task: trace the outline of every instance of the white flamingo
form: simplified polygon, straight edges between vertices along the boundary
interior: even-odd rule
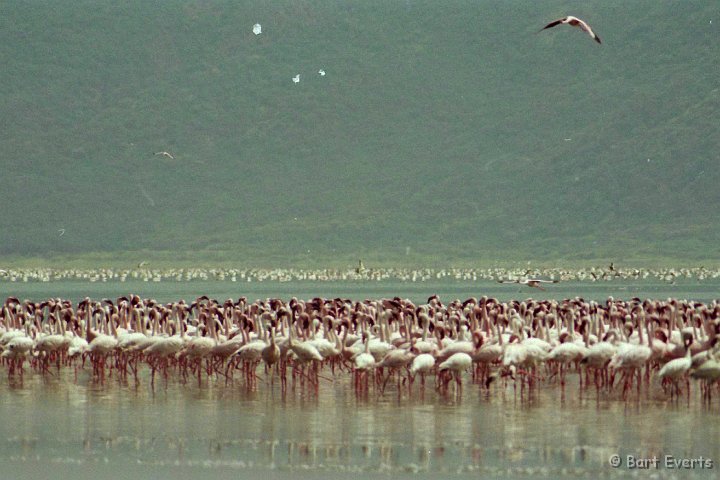
[[[439,371],[442,372],[448,370],[452,372],[459,388],[462,388],[462,373],[472,366],[472,359],[469,354],[463,352],[459,352],[453,354],[446,360],[439,365]]]
[[[428,373],[434,368],[435,364],[435,358],[430,354],[426,353],[422,353],[414,357],[410,369],[410,373],[413,379],[418,372],[421,376],[422,383],[424,386],[424,376]]]
[[[365,382],[364,390],[367,390],[369,379],[369,372],[374,370],[376,366],[376,361],[374,356],[370,353],[369,346],[369,338],[367,333],[363,333],[363,338],[365,347],[364,351],[358,354],[353,358],[354,368],[356,373],[355,380],[355,385],[356,391],[363,390],[361,382],[362,375],[364,374]]]
[[[713,384],[716,383],[720,378],[720,362],[714,357],[710,355],[707,355],[707,360],[700,365],[690,371],[690,377],[701,380],[703,383],[702,388],[704,397],[710,400]]]
[[[679,395],[680,392],[678,382],[688,372],[692,365],[692,353],[690,346],[693,341],[692,335],[687,335],[684,344],[686,351],[685,357],[674,359],[666,363],[659,371],[658,376],[661,380],[669,380],[672,384],[672,390],[671,395],[674,394]]]

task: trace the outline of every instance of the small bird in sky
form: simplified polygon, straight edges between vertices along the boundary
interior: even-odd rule
[[[66,229],[62,228],[58,230],[59,234],[59,236],[63,236],[65,232],[65,230]]]
[[[542,283],[558,283],[558,280],[552,280],[533,278],[524,278],[526,279],[508,280],[498,280],[498,283],[515,283],[525,285],[529,287],[537,288],[543,291],[546,289],[541,286]]]
[[[158,152],[155,152],[154,155],[157,155],[166,157],[172,159],[174,159],[174,156],[168,152],[166,151],[162,151]]]
[[[297,76],[292,77],[292,81],[296,84],[300,82],[300,74],[295,75]]]
[[[137,267],[140,268],[144,267],[149,262],[145,261],[142,261],[138,263]]]
[[[260,24],[258,23],[256,23],[253,27],[253,33],[256,35],[258,35],[262,33],[262,28]]]
[[[326,72],[322,69],[321,68],[318,72],[319,75],[321,76],[325,76],[326,74]]]
[[[601,42],[600,38],[596,35],[588,24],[582,20],[576,17],[572,16],[567,16],[560,19],[554,21],[546,25],[541,31],[550,28],[554,27],[561,24],[567,24],[571,26],[577,27],[588,33],[590,37],[600,44]]]

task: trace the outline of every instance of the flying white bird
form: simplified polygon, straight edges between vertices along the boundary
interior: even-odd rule
[[[298,83],[300,82],[300,74],[298,74],[292,78],[292,81],[297,84]]]
[[[155,152],[154,155],[164,156],[170,158],[170,159],[174,159],[174,156],[169,153],[170,152],[165,151],[161,151],[159,152]]]
[[[260,24],[258,23],[256,23],[253,27],[253,33],[256,35],[258,35],[262,33],[262,28]]]
[[[515,283],[529,286],[530,287],[537,288],[544,291],[545,289],[539,284],[544,283],[558,283],[558,280],[552,280],[532,278],[524,278],[526,279],[508,280],[498,280],[498,283]]]
[[[58,236],[63,236],[65,232],[65,229],[63,228],[59,229],[58,231],[60,235]]]
[[[321,68],[318,72],[319,75],[321,76],[325,76],[326,74],[326,72],[322,69]]]
[[[600,44],[601,42],[600,38],[596,35],[588,24],[582,20],[576,17],[572,16],[566,16],[566,17],[556,20],[546,25],[541,31],[562,24],[567,24],[571,26],[577,27],[588,33],[590,37]]]

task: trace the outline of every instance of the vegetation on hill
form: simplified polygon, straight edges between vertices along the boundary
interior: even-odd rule
[[[316,265],[355,262],[358,257],[392,264],[451,264],[525,261],[580,262],[609,260],[697,262],[717,259],[720,228],[713,215],[720,209],[718,158],[720,92],[715,64],[719,56],[717,8],[710,2],[525,2],[398,0],[335,2],[292,0],[235,2],[223,1],[114,2],[103,0],[63,2],[39,1],[6,4],[0,17],[1,161],[0,257],[8,261],[149,258],[165,262],[236,262],[254,265]],[[589,22],[604,42],[599,46],[580,30],[563,26],[538,33],[543,24],[570,13]],[[262,24],[262,35],[251,32],[255,22]],[[170,151],[175,159],[153,154]]]

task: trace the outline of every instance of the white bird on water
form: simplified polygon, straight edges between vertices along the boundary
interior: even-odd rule
[[[297,76],[292,77],[292,81],[296,84],[300,82],[300,74],[295,75]]]
[[[560,19],[554,21],[546,25],[542,30],[554,27],[561,24],[565,24],[579,28],[586,32],[593,39],[600,44],[601,42],[600,38],[596,35],[588,24],[582,20],[576,17],[572,16],[567,16]]]
[[[326,74],[326,72],[322,69],[321,68],[318,72],[319,75],[321,76],[325,76]]]
[[[155,152],[154,155],[159,156],[163,156],[172,159],[174,159],[174,156],[168,152],[166,151],[162,151],[158,152]]]
[[[258,35],[262,33],[262,28],[260,24],[258,23],[256,23],[253,27],[253,33],[256,35]]]

